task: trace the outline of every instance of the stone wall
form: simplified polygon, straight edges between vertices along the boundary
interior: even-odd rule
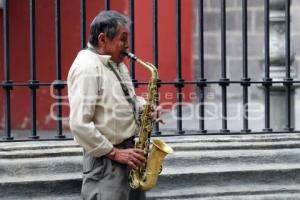
[[[221,21],[220,4],[221,0],[203,0],[204,4],[204,54],[205,78],[208,80],[219,80],[221,76],[221,33],[220,29]],[[248,0],[248,73],[251,80],[262,80],[264,73],[264,0]],[[227,0],[226,5],[226,12],[227,38],[226,42],[227,46],[227,75],[229,79],[239,81],[242,76],[242,0]],[[300,16],[300,1],[292,1],[291,10],[291,51],[294,56],[292,75],[294,79],[298,78],[298,64],[300,57],[300,45],[298,45],[300,41],[300,26],[298,19]],[[195,11],[194,48],[193,55],[194,61],[195,79],[199,76],[198,57],[198,29],[197,16],[198,12],[197,7],[197,0],[194,1],[195,6],[194,13]],[[257,85],[252,85],[249,89],[249,101],[253,102],[257,102],[264,106],[264,93],[261,87]],[[233,84],[228,87],[228,105],[232,102],[241,102],[242,94],[242,87],[238,84]],[[209,84],[206,89],[206,101],[220,101],[221,88],[216,84]],[[300,95],[299,89],[295,89],[295,112],[300,109],[300,101],[298,102]],[[263,128],[263,124],[261,124],[259,129]],[[269,0],[274,2],[281,0]],[[298,116],[294,116],[297,122]],[[275,104],[271,104],[271,109]],[[284,116],[285,113],[280,114]]]

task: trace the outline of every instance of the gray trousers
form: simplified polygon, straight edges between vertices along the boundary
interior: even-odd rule
[[[100,157],[101,158],[94,157],[88,154],[84,153],[83,162],[83,178],[81,196],[83,200],[145,200],[145,192],[138,190],[134,190],[130,188],[129,183],[129,170],[127,166],[111,160],[104,156]],[[128,142],[128,141],[117,146],[117,148],[126,148],[130,147],[132,143]]]

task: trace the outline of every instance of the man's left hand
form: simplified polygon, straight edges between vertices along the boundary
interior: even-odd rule
[[[166,123],[161,119],[162,110],[162,107],[161,106],[157,106],[151,114],[151,116],[153,120],[153,121],[164,124]]]

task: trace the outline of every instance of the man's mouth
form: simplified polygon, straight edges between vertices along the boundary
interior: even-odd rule
[[[120,54],[125,57],[129,54],[125,51],[124,51]]]

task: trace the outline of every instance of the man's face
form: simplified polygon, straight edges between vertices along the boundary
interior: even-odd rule
[[[124,26],[120,26],[116,36],[111,40],[110,39],[106,37],[105,48],[105,53],[109,55],[111,55],[111,60],[118,64],[122,62],[123,62],[125,55],[123,54],[122,53],[126,51],[129,47],[129,43],[128,40],[129,36],[129,32],[128,27]]]

